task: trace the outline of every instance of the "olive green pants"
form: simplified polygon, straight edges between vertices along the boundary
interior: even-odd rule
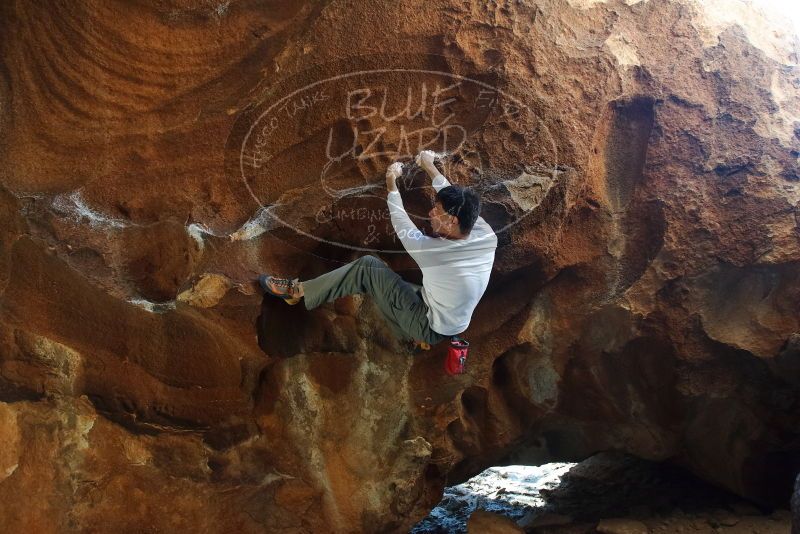
[[[303,286],[305,307],[310,310],[343,296],[357,294],[367,294],[371,296],[398,339],[402,341],[413,339],[424,341],[433,345],[447,338],[430,329],[427,313],[428,309],[420,294],[421,286],[406,282],[380,259],[374,256],[368,255],[311,280],[302,282]]]

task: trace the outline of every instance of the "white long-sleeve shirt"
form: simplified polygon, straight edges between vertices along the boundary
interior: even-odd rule
[[[460,240],[426,236],[413,223],[405,210],[399,191],[390,191],[386,198],[393,227],[406,250],[419,266],[423,274],[422,297],[428,307],[428,319],[432,330],[443,335],[456,335],[467,329],[474,310],[487,287],[493,264],[498,241],[494,231],[484,219],[479,216],[468,237]],[[437,192],[451,183],[440,173],[433,178],[432,186]]]

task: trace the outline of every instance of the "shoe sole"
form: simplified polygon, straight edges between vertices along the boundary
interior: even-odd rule
[[[290,305],[295,305],[299,303],[302,297],[298,297],[294,298],[272,292],[266,283],[267,275],[259,275],[259,284],[262,289],[266,293],[276,297],[281,298],[285,302]]]

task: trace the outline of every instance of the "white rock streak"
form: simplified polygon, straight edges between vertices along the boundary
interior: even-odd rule
[[[176,306],[175,300],[161,303],[157,303],[141,298],[133,298],[127,300],[128,303],[142,308],[151,313],[164,313],[171,310],[174,310]]]
[[[71,218],[79,223],[85,221],[92,227],[100,227],[123,228],[131,225],[125,221],[105,215],[93,209],[86,204],[81,194],[80,189],[72,192],[58,195],[54,197],[51,204],[54,210]]]
[[[261,208],[241,227],[230,235],[229,238],[232,241],[242,241],[252,239],[264,233],[268,230],[274,227],[275,221],[269,210],[276,206],[269,206]]]

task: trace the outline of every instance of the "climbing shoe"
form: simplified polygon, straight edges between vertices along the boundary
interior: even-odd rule
[[[428,351],[431,349],[431,345],[424,341],[418,340],[408,340],[406,343],[406,351],[410,354],[415,355],[420,353],[424,351]]]
[[[288,304],[293,305],[298,303],[302,297],[298,296],[299,290],[299,282],[298,278],[290,279],[279,278],[268,275],[259,275],[259,283],[262,289],[267,293],[283,299]]]

